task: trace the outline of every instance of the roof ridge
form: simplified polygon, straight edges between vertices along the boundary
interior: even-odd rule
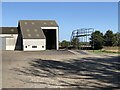
[[[37,20],[33,19],[35,20],[18,20],[21,21],[56,21],[54,20]]]

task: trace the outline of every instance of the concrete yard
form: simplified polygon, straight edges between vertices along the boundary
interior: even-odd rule
[[[110,89],[110,88],[115,89],[120,89],[119,84],[120,86],[120,76],[119,78],[120,72],[120,56],[119,58],[117,54],[96,54],[85,51],[61,50],[57,51],[53,50],[47,50],[45,51],[30,52],[16,51],[2,51],[2,87],[5,88],[66,88],[91,89],[107,89],[105,88]]]

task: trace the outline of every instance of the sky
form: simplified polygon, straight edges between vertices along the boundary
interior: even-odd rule
[[[70,38],[72,31],[81,28],[94,28],[95,30],[99,30],[104,33],[109,29],[113,31],[113,32],[117,32],[118,30],[118,3],[116,2],[33,2],[3,2],[2,5],[2,26],[15,26],[15,28],[18,24],[18,21],[21,20],[56,20],[59,26],[59,37],[60,41],[65,40],[70,40]]]

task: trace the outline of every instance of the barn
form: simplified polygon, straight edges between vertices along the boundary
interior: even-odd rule
[[[2,50],[17,50],[30,51],[48,50],[54,49],[57,50],[59,49],[58,43],[59,39],[58,41],[59,37],[58,39],[59,30],[58,30],[59,28],[55,20],[20,20],[18,23],[18,27],[14,27],[14,31],[13,32],[13,27],[2,27],[2,34],[1,32],[0,36],[2,39]],[[7,49],[6,47],[5,49],[6,45],[8,48],[7,44],[7,43],[10,44],[11,42],[11,47],[10,47]],[[15,41],[14,42],[12,41],[13,42],[10,41],[11,39]]]

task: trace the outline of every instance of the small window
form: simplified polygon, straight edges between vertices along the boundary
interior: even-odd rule
[[[27,24],[27,22],[24,22],[24,24]]]
[[[37,37],[39,37],[39,34],[36,34]]]
[[[48,23],[44,22],[43,24],[46,25]]]
[[[53,24],[53,22],[50,23]]]
[[[41,47],[44,48],[44,46]]]
[[[39,30],[35,29],[33,30],[36,32]]]
[[[28,32],[31,30],[27,29],[27,33]]]
[[[35,24],[33,21],[32,24]]]
[[[28,34],[29,37],[31,37],[31,34]]]
[[[32,48],[37,48],[37,46],[32,46]]]
[[[27,46],[24,47],[27,48]]]

